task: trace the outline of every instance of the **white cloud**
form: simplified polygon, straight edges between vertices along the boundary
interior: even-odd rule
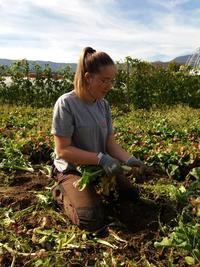
[[[135,17],[126,17],[127,11],[119,9],[120,3],[116,0],[97,0],[93,1],[79,0],[68,1],[58,0],[49,0],[45,2],[40,0],[0,0],[0,58],[21,58],[50,60],[60,62],[77,62],[82,47],[90,45],[98,50],[103,50],[107,52],[116,60],[122,59],[127,55],[147,60],[162,55],[160,59],[169,60],[179,55],[190,53],[194,49],[200,45],[200,32],[199,28],[200,20],[199,13],[196,9],[189,18],[186,14],[175,8],[175,7],[183,4],[188,1],[179,0],[166,2],[157,0],[152,0],[148,2],[168,8],[167,12],[155,10],[150,14],[152,18],[150,22],[139,20]],[[133,6],[137,12],[137,6]],[[171,10],[169,13],[169,6]]]
[[[161,6],[167,9],[173,9],[186,3],[192,1],[190,0],[164,0],[166,1],[160,0],[149,0],[150,2]]]

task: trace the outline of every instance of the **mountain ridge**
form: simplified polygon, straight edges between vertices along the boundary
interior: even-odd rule
[[[53,72],[57,71],[62,68],[66,67],[68,64],[71,68],[73,72],[74,70],[75,72],[77,63],[60,63],[51,61],[35,60],[28,60],[29,64],[30,71],[33,71],[34,67],[34,64],[36,64],[40,65],[43,69],[47,63]],[[13,63],[17,61],[18,60],[8,59],[0,59],[0,65],[4,65],[10,67]]]
[[[68,65],[70,66],[73,72],[75,72],[77,64],[75,63],[60,63],[51,61],[35,60],[28,60],[30,69],[31,72],[33,70],[34,64],[39,64],[43,69],[47,63],[48,64],[52,71],[55,72],[62,68],[66,67]],[[190,55],[186,55],[182,56],[179,56],[175,58],[172,60],[164,62],[162,61],[158,61],[150,62],[154,65],[160,65],[167,66],[170,62],[174,61],[179,64],[185,64],[189,56],[192,56]],[[18,60],[6,59],[0,59],[0,65],[4,65],[10,67],[13,63],[17,61]]]

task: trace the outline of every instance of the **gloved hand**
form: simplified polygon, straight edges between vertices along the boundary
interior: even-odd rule
[[[133,156],[132,156],[127,160],[126,165],[130,167],[138,167],[139,169],[139,173],[142,177],[144,174],[145,166],[143,162],[142,161],[138,159]]]
[[[127,160],[126,165],[130,167],[143,167],[144,165],[144,163],[140,160],[136,158],[133,156],[131,157]]]
[[[103,167],[103,168],[108,176],[114,176],[118,174],[120,174],[124,171],[123,170],[118,160],[117,160],[113,158],[107,154],[99,153],[98,156],[99,160],[98,164]]]

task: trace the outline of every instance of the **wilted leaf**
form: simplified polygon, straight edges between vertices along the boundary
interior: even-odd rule
[[[96,242],[99,243],[103,244],[114,249],[115,249],[119,248],[114,244],[111,244],[108,242],[102,239],[95,239]]]

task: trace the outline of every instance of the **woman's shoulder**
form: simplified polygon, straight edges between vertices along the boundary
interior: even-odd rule
[[[76,96],[74,90],[71,91],[63,94],[57,99],[56,104],[63,105],[67,105],[76,100]]]
[[[100,100],[99,99],[99,104],[107,109],[109,109],[110,106],[108,101],[104,98]]]
[[[70,100],[75,98],[76,97],[75,92],[73,89],[72,91],[62,94],[58,99],[58,100],[63,101],[63,100],[66,101],[70,101]]]

